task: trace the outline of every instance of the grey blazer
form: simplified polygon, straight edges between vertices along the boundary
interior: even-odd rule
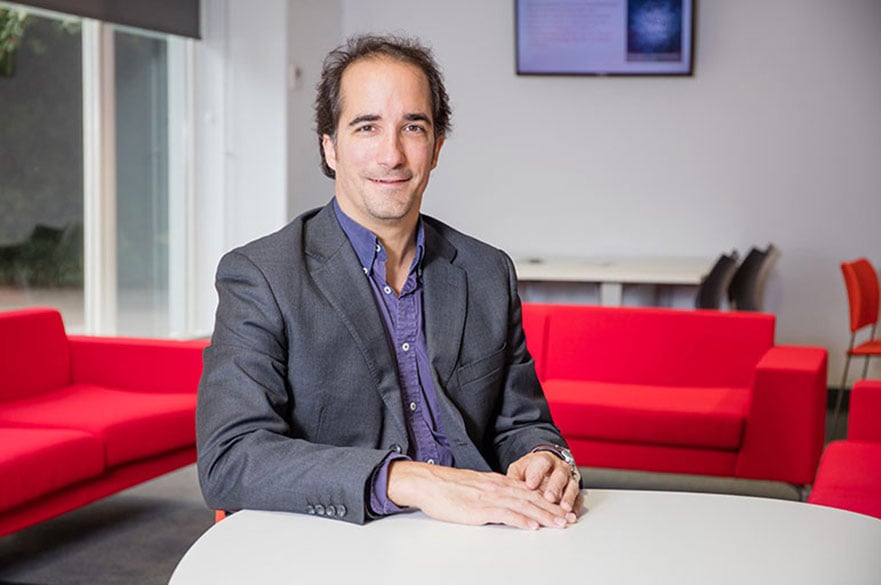
[[[197,435],[199,478],[207,504],[216,509],[257,509],[314,512],[357,523],[367,521],[371,474],[390,452],[407,452],[409,443],[394,355],[372,291],[354,252],[329,205],[300,216],[279,231],[225,254],[218,266],[216,285],[219,297],[214,334],[204,356],[204,369],[198,392]],[[526,347],[512,261],[502,252],[462,234],[436,220],[423,216],[426,250],[423,267],[425,336],[443,423],[458,468],[504,472],[509,465],[539,443],[565,443],[553,423]]]

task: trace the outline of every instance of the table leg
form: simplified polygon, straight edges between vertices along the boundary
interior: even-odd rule
[[[600,285],[599,299],[602,306],[621,306],[623,293],[623,284],[619,282],[602,282]]]

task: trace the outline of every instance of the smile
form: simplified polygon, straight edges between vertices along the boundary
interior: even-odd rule
[[[397,185],[405,183],[410,179],[408,178],[383,178],[379,179],[375,178],[376,179],[370,179],[372,182],[383,185]]]

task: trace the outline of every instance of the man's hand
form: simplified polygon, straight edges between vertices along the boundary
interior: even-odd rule
[[[542,527],[564,527],[576,520],[571,507],[567,510],[558,503],[551,501],[521,478],[493,473],[459,469],[409,461],[393,461],[389,467],[388,484],[388,497],[397,505],[418,508],[431,517],[442,520],[471,525],[492,524],[502,524],[533,530]]]
[[[578,484],[572,476],[570,466],[552,453],[545,451],[540,451],[525,455],[510,465],[507,471],[507,477],[523,481],[529,489],[538,491],[549,502],[557,504],[569,514],[567,518],[573,523],[583,507],[583,497]]]

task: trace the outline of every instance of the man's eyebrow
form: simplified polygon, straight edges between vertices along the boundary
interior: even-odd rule
[[[356,117],[348,123],[348,127],[353,127],[366,122],[375,122],[382,119],[380,115],[374,114],[365,114]],[[427,114],[421,113],[412,113],[404,115],[404,119],[411,122],[418,121],[425,122],[430,125],[432,124],[431,118]]]
[[[374,122],[379,120],[382,118],[378,115],[374,114],[367,114],[358,116],[349,122],[348,126],[352,127],[365,122]]]
[[[422,113],[413,113],[405,115],[405,119],[409,121],[422,121],[428,123],[430,126],[432,123],[431,118],[427,115]]]

